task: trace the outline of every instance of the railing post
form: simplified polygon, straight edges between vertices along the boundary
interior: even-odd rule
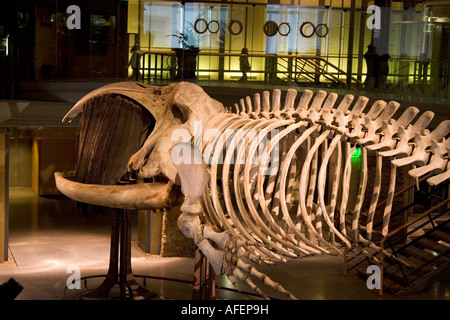
[[[379,264],[380,272],[380,288],[378,289],[378,293],[381,297],[383,295],[384,279],[384,256],[383,252],[380,252],[380,266]]]
[[[380,288],[378,289],[378,293],[381,297],[383,295],[384,279],[384,251],[385,253],[384,247],[385,239],[386,241],[387,237],[385,237],[381,239],[380,244],[380,249],[379,253],[380,253],[379,263],[380,275],[379,273],[380,279]]]
[[[292,74],[293,58],[291,57],[290,56],[287,60],[288,76],[288,82],[291,83],[293,79]],[[289,54],[291,54],[290,52]]]
[[[8,261],[8,250],[9,228],[9,203],[8,205],[9,197],[9,181],[8,175],[9,169],[9,136],[8,132],[2,133],[0,135],[0,262]]]
[[[348,255],[349,251],[347,245],[344,250],[344,276],[347,276],[348,274]]]
[[[349,90],[351,87],[352,78],[353,56],[354,34],[355,20],[356,0],[351,0],[350,20],[349,27],[348,49],[347,71],[346,85]]]

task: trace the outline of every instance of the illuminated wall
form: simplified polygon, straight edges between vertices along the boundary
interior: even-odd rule
[[[262,0],[244,4],[240,1],[229,1],[225,3],[219,1],[197,2],[188,2],[131,0],[128,6],[128,31],[130,35],[130,46],[138,39],[143,50],[164,50],[169,51],[181,45],[175,35],[182,33],[188,36],[189,44],[199,47],[202,54],[198,57],[197,74],[200,79],[218,80],[237,80],[241,75],[239,68],[239,57],[228,54],[239,54],[244,47],[249,48],[251,69],[249,76],[250,80],[264,81],[268,66],[268,59],[260,56],[266,54],[281,54],[315,56],[325,59],[335,67],[330,72],[340,73],[338,77],[347,76],[350,50],[352,55],[351,74],[362,82],[365,80],[366,68],[364,54],[372,40],[372,30],[367,27],[366,21],[373,13],[366,13],[365,6],[375,2],[355,1],[353,26],[351,26],[351,0],[280,0],[278,4]],[[414,82],[414,74],[417,68],[417,62],[429,48],[423,48],[425,34],[422,8],[421,4],[406,11],[401,2],[393,2],[389,12],[388,39],[390,82]],[[290,68],[287,60],[278,59],[279,71]],[[349,34],[353,31],[353,44],[349,46]],[[278,77],[285,81],[287,76],[280,71]],[[164,63],[168,67],[172,60],[167,58]],[[272,29],[265,24],[269,21],[273,21]],[[169,76],[167,71],[163,77]]]

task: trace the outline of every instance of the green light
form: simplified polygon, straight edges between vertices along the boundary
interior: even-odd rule
[[[361,148],[355,148],[355,149],[352,155],[352,158],[360,158],[361,156]]]

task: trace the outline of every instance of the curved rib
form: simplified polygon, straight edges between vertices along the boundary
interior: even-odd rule
[[[339,253],[341,253],[337,248],[323,238],[314,227],[312,224],[311,218],[308,214],[306,203],[306,197],[307,177],[311,161],[314,154],[329,134],[328,130],[322,133],[316,140],[314,144],[311,149],[310,149],[303,165],[299,183],[299,204],[300,202],[299,209],[304,221],[306,224],[309,230],[318,240],[320,242]]]
[[[286,203],[284,200],[286,196],[285,193],[285,183],[289,166],[296,151],[315,130],[317,130],[317,126],[313,126],[305,130],[302,134],[294,143],[291,147],[283,161],[281,169],[280,190],[280,200],[281,208],[283,215],[284,219],[291,230],[304,242],[309,246],[318,250],[321,252],[328,254],[330,253],[327,249],[323,248],[318,245],[314,243],[306,237],[304,233],[302,232],[296,227],[289,214]]]
[[[341,234],[335,227],[328,214],[324,198],[325,189],[326,181],[325,183],[326,177],[326,172],[328,165],[329,160],[337,145],[340,141],[341,137],[340,135],[336,135],[333,139],[323,159],[319,170],[318,177],[318,201],[322,210],[323,217],[328,226],[332,232],[340,238],[345,244],[350,249],[351,245],[344,235]]]

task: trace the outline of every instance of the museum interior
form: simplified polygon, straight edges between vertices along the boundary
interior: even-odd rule
[[[237,289],[226,275],[214,275],[206,257],[178,227],[179,206],[151,209],[107,209],[86,215],[79,202],[62,193],[55,183],[55,171],[72,176],[80,156],[78,147],[81,122],[79,117],[68,123],[62,119],[85,95],[104,86],[128,82],[133,90],[186,83],[200,86],[208,96],[247,117],[243,99],[267,91],[279,90],[284,99],[289,90],[304,92],[335,94],[339,102],[349,95],[367,97],[368,106],[379,100],[398,102],[400,106],[395,118],[409,107],[434,114],[423,129],[423,137],[444,123],[444,133],[427,145],[423,152],[441,159],[441,168],[430,172],[447,176],[437,185],[427,184],[428,175],[419,178],[407,174],[415,164],[397,170],[397,181],[388,175],[394,166],[383,163],[383,176],[375,176],[375,163],[380,157],[370,157],[367,171],[366,148],[356,148],[351,158],[349,201],[357,201],[361,195],[358,190],[364,172],[368,172],[368,186],[379,180],[382,190],[376,211],[383,215],[380,221],[374,220],[374,242],[366,246],[359,242],[349,250],[332,236],[333,243],[340,243],[341,254],[298,254],[295,259],[289,248],[300,242],[288,232],[288,226],[280,223],[281,240],[294,239],[281,248],[289,254],[285,261],[258,265],[256,269],[270,277],[263,286],[273,280],[301,300],[450,300],[450,175],[449,146],[450,128],[450,0],[407,0],[208,0],[204,1],[138,0],[13,0],[0,3],[0,298],[21,300],[132,299],[187,300],[211,299],[230,300],[261,300],[261,296],[245,281]],[[256,227],[241,233],[268,238],[266,244],[279,237]],[[269,284],[265,290],[271,299],[289,299]],[[380,134],[396,121],[377,122],[373,116],[374,130]],[[340,215],[351,228],[357,205]],[[88,294],[109,285],[108,293],[101,297]],[[371,266],[382,273],[370,286]],[[360,216],[369,219],[373,208],[362,207]],[[422,136],[416,132],[409,135],[411,150],[420,148],[410,140]],[[390,215],[389,232],[385,231],[383,210]],[[337,212],[331,223],[338,228],[340,223]],[[391,208],[386,205],[395,191],[395,200]],[[327,197],[333,194],[331,183],[327,183]],[[305,231],[312,243],[317,240],[314,234]],[[366,236],[370,229],[368,224],[360,231]],[[314,226],[320,228],[327,223],[322,220]],[[325,150],[317,158],[325,160]],[[393,184],[395,190],[383,191]]]

